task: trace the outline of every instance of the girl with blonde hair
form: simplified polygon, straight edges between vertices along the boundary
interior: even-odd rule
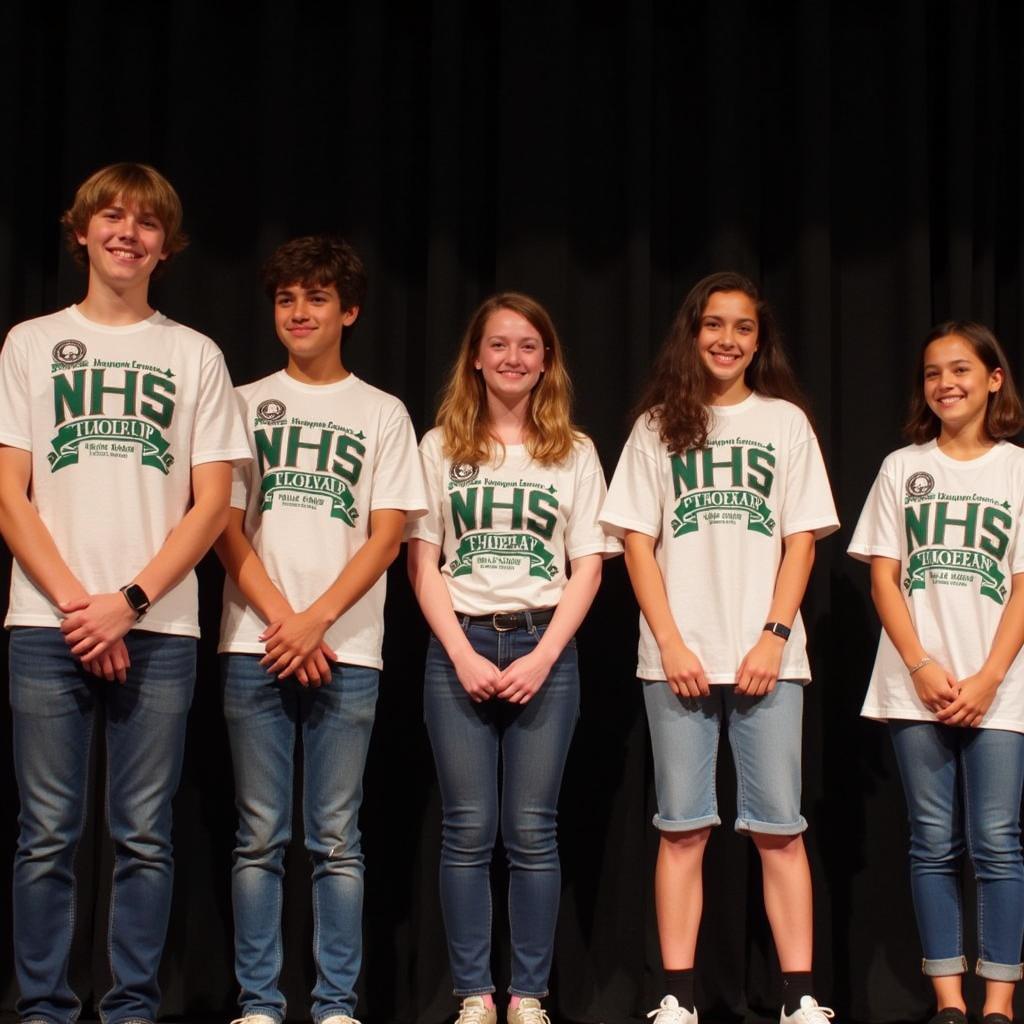
[[[483,302],[469,322],[433,428],[419,446],[428,488],[428,514],[410,526],[409,571],[416,595],[431,630],[425,673],[425,717],[439,777],[444,812],[440,888],[455,995],[463,999],[458,1024],[496,1024],[490,968],[491,897],[489,871],[499,821],[508,861],[512,963],[509,1024],[545,1024],[540,1001],[547,993],[560,888],[556,827],[558,793],[579,704],[579,678],[574,635],[598,590],[603,556],[616,553],[616,542],[606,538],[597,520],[606,484],[593,443],[570,422],[571,389],[556,331],[544,307],[524,294],[502,293]]]

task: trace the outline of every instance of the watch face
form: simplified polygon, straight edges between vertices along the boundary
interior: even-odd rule
[[[148,607],[150,602],[144,590],[139,585],[134,584],[124,587],[122,591],[127,599],[131,607],[137,612],[144,612]]]

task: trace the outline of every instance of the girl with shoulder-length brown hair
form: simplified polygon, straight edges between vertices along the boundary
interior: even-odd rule
[[[919,385],[926,379],[926,354],[932,342],[947,336],[957,336],[969,344],[975,355],[990,373],[998,372],[1002,381],[1000,388],[989,395],[984,420],[984,431],[994,441],[1013,438],[1024,428],[1024,409],[1005,353],[992,331],[981,323],[963,320],[949,320],[938,324],[928,333],[920,347],[914,371],[910,407],[903,434],[912,444],[924,444],[940,435],[943,422],[929,406],[924,388]]]
[[[642,613],[637,676],[642,682],[654,757],[660,839],[654,893],[667,992],[653,1015],[656,1024],[696,1024],[693,969],[703,896],[701,866],[711,827],[720,823],[715,796],[715,768],[721,728],[725,722],[738,777],[736,830],[750,834],[762,861],[765,904],[783,974],[782,1024],[826,1024],[832,1012],[818,1005],[812,990],[812,885],[801,833],[808,827],[800,811],[800,769],[803,687],[811,678],[799,608],[813,563],[815,541],[838,527],[824,464],[770,310],[751,280],[730,271],[703,278],[686,296],[656,362],[600,518],[609,530],[624,537],[627,567]]]
[[[932,984],[937,1006],[934,1024],[965,1024],[963,923],[960,914],[963,851],[973,863],[978,913],[976,974],[984,979],[983,1024],[1002,1024],[1013,1015],[1013,992],[1022,975],[1021,949],[1024,938],[1024,859],[1021,854],[1020,809],[1024,778],[1024,665],[1019,653],[1024,642],[1024,547],[1020,528],[1024,505],[1024,449],[1009,441],[1024,427],[1024,411],[1004,352],[990,329],[976,322],[951,320],[936,325],[923,339],[916,367],[905,434],[911,443],[885,457],[848,548],[851,556],[870,563],[872,597],[883,628],[862,714],[888,724],[907,804],[910,827],[910,882],[923,956],[920,967]]]
[[[600,582],[602,557],[617,552],[617,543],[604,534],[597,517],[605,492],[604,476],[592,442],[573,427],[570,415],[570,387],[557,334],[548,314],[535,299],[516,293],[501,293],[483,302],[470,320],[444,392],[435,428],[427,433],[420,446],[428,493],[428,514],[410,525],[409,576],[432,633],[426,662],[424,709],[442,793],[443,823],[440,888],[455,995],[462,1000],[458,1024],[495,1024],[494,987],[490,973],[491,921],[490,862],[499,822],[508,859],[512,960],[508,1024],[547,1024],[540,1000],[546,995],[561,883],[556,834],[557,798],[580,699],[574,634],[586,614]]]

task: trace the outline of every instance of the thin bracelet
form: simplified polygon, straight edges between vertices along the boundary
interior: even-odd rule
[[[929,656],[926,656],[911,668],[909,670],[909,674],[911,677],[919,670],[927,665],[932,663],[933,659]]]

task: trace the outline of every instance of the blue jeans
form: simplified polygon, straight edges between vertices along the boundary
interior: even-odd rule
[[[294,754],[297,733],[301,730],[303,755],[303,814],[306,848],[311,859],[316,981],[313,991],[313,1021],[337,1014],[352,1015],[356,1004],[355,987],[362,955],[363,858],[357,817],[362,799],[362,781],[378,693],[379,670],[346,664],[333,664],[331,682],[318,688],[304,688],[291,678],[280,682],[259,664],[260,655],[232,654],[223,658],[225,715],[233,759],[238,820],[232,879],[235,938],[235,965],[243,1014],[265,1014],[281,1022],[286,1014],[286,1001],[278,986],[282,963],[281,921],[285,851],[291,839]]]
[[[84,823],[91,746],[99,708],[105,711],[107,762],[107,818],[114,845],[114,870],[110,906],[108,951],[113,984],[99,1004],[100,1018],[107,1023],[155,1019],[159,1001],[157,973],[166,933],[172,893],[171,800],[179,782],[187,720],[195,680],[196,640],[133,630],[124,637],[132,664],[125,684],[107,682],[88,673],[71,656],[58,628],[19,627],[12,630],[10,642],[10,698],[13,715],[13,753],[20,800],[19,837],[14,866],[13,904],[15,966],[20,992],[17,1010],[21,1019],[69,1024],[77,1018],[81,1005],[68,983],[68,962],[76,911],[73,864]]]
[[[799,681],[779,680],[771,692],[758,698],[736,693],[731,685],[713,685],[708,697],[688,698],[677,696],[665,681],[644,681],[644,698],[652,743],[658,811],[653,823],[660,831],[683,832],[720,824],[716,794],[716,762],[723,721],[728,723],[728,738],[734,760],[737,782],[737,831],[747,833],[793,835],[803,832],[808,824],[800,812],[803,686]]]
[[[963,952],[960,894],[960,869],[965,848],[973,866],[977,889],[978,976],[996,981],[1017,981],[1022,977],[1021,950],[1024,937],[1024,864],[1021,847],[1021,799],[1024,782],[1024,734],[1002,730],[961,728],[932,722],[890,721],[889,726],[908,806],[912,896],[924,954],[921,970],[929,976],[960,974],[967,970]]]
[[[511,994],[540,997],[547,994],[561,884],[556,830],[559,789],[579,706],[579,674],[574,640],[564,649],[541,688],[526,705],[512,705],[497,698],[475,704],[462,687],[441,644],[431,636],[426,662],[424,703],[425,718],[439,778],[443,809],[440,891],[455,996],[494,992],[490,969],[491,910],[490,867],[499,821],[509,869],[509,909],[512,951]],[[537,646],[544,627],[497,632],[489,626],[463,623],[472,648],[502,669]],[[501,761],[501,792],[499,800],[499,757]]]

